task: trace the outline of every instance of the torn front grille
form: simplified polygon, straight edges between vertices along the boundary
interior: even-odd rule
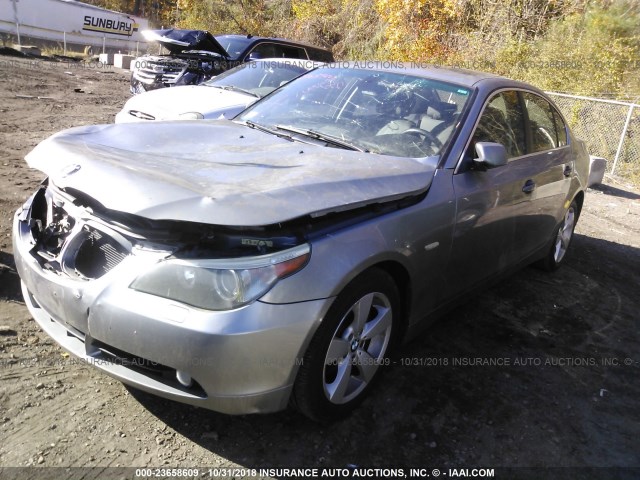
[[[186,69],[186,66],[180,64],[160,62],[145,61],[142,67],[135,71],[134,76],[140,81],[147,84],[158,83],[163,83],[172,84],[177,82],[177,81]]]
[[[114,268],[128,256],[132,247],[124,237],[89,217],[86,210],[74,205],[72,200],[58,197],[49,189],[41,188],[34,198],[28,220],[34,245],[32,253],[44,269],[60,274],[65,273],[70,276],[83,280],[90,280],[99,278]]]
[[[127,257],[128,251],[119,243],[112,238],[97,230],[85,225],[84,227],[85,237],[77,250],[74,262],[74,270],[81,276],[88,279],[96,279],[101,277],[115,267]]]

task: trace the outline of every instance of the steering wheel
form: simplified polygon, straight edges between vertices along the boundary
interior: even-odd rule
[[[421,128],[413,127],[414,128],[409,128],[400,133],[406,133],[419,135],[424,137],[427,139],[438,148],[442,148],[442,143],[435,135],[428,131]]]

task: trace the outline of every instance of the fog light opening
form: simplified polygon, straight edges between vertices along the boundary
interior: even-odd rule
[[[193,383],[193,381],[190,375],[182,371],[177,370],[176,373],[176,378],[180,384],[181,384],[186,387],[191,387]]]

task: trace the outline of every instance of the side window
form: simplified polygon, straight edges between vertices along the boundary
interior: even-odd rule
[[[294,47],[286,45],[275,45],[276,49],[277,57],[282,58],[307,59],[307,55],[306,51],[302,48]]]
[[[554,121],[558,138],[558,147],[561,147],[567,145],[567,133],[566,126],[559,113],[554,109],[553,110]]]
[[[467,153],[474,159],[476,155],[475,144],[479,142],[492,142],[499,143],[505,146],[509,159],[524,155],[526,148],[524,124],[524,115],[517,91],[505,91],[494,96],[486,105],[475,131]]]
[[[250,53],[256,58],[284,58],[303,59],[307,59],[307,55],[305,49],[286,45],[282,45],[269,42],[260,44],[253,49]]]
[[[270,58],[275,58],[279,56],[276,53],[275,45],[272,43],[261,43],[252,50],[250,54],[253,58],[263,58],[261,59]]]
[[[529,125],[532,142],[531,153],[553,149],[559,146],[556,122],[552,108],[548,101],[537,95],[530,93],[523,93],[523,96],[529,119]],[[563,142],[566,144],[566,137]]]

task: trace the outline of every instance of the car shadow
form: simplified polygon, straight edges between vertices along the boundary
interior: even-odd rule
[[[636,200],[640,199],[640,194],[631,191],[625,190],[606,184],[593,185],[590,189],[596,190],[605,194],[606,195],[614,196],[618,197],[632,200]]]
[[[23,302],[20,279],[16,271],[14,259],[13,255],[4,251],[0,251],[0,299]]]
[[[635,440],[640,434],[640,422],[631,422],[623,412],[636,411],[640,388],[637,379],[637,367],[623,367],[622,358],[636,352],[640,337],[637,327],[637,285],[640,281],[640,249],[576,234],[564,267],[550,274],[529,266],[448,313],[423,334],[404,346],[378,381],[369,398],[347,418],[329,425],[317,424],[290,410],[268,415],[229,416],[169,401],[129,388],[133,398],[179,434],[207,450],[246,468],[289,468],[304,467],[333,468],[422,466],[443,467],[527,465],[522,462],[539,456],[538,466],[579,465],[619,465],[622,459],[638,458]],[[617,393],[602,405],[603,386]],[[604,431],[592,418],[596,411],[608,427]],[[619,364],[610,366],[613,357]]]

